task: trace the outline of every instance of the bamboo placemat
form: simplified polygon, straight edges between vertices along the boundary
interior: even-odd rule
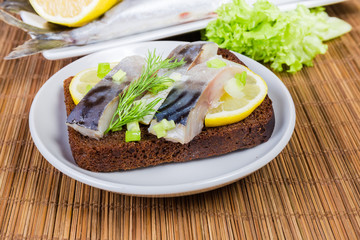
[[[93,188],[67,177],[50,165],[41,155],[31,139],[28,124],[28,116],[33,97],[49,77],[75,59],[49,61],[38,55],[11,61],[2,60],[12,49],[28,38],[26,33],[0,22],[0,117],[0,239],[130,239],[261,239],[265,238],[298,239],[360,239],[360,147],[360,2],[353,0],[326,8],[328,13],[346,20],[353,26],[352,32],[328,43],[329,48],[327,53],[316,58],[313,67],[305,68],[300,72],[293,75],[285,73],[278,74],[288,88],[296,104],[297,120],[295,130],[291,140],[281,154],[265,167],[245,178],[225,187],[201,194],[172,198],[145,198],[126,196]]]

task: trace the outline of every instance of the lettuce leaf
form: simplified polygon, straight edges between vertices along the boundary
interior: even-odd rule
[[[328,16],[324,8],[315,8],[310,10],[302,5],[298,5],[296,9],[288,12],[282,12],[274,5],[265,0],[258,0],[252,7],[247,4],[245,0],[233,0],[232,3],[224,4],[217,10],[218,18],[208,24],[205,30],[205,36],[206,40],[217,43],[220,47],[229,49],[246,55],[258,61],[271,62],[271,68],[277,71],[284,71],[284,65],[287,71],[293,73],[302,69],[303,65],[312,66],[312,60],[318,54],[324,54],[327,50],[327,45],[322,42],[341,35],[351,30],[351,26],[347,23],[340,19]]]

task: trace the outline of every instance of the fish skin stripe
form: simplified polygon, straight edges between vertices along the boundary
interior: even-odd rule
[[[165,101],[164,102],[159,109],[160,112],[166,111],[167,109],[171,107],[182,98],[186,95],[186,92],[181,92],[177,89],[172,89],[169,94]]]
[[[201,94],[202,93],[198,92],[187,102],[189,103],[185,105],[179,109],[177,109],[175,114],[172,116],[171,116],[169,120],[174,120],[175,123],[179,123],[185,126],[187,122],[188,117],[190,112],[196,104],[198,98],[199,98]]]
[[[165,108],[159,109],[160,112],[156,114],[156,117],[158,121],[160,121],[165,118],[166,119],[170,121],[170,120],[174,120],[175,123],[180,123],[184,125],[186,125],[187,117],[189,114],[191,110],[196,104],[198,98],[200,97],[201,93],[200,91],[192,92],[183,92],[183,90],[175,100],[171,101],[171,104],[167,104]]]

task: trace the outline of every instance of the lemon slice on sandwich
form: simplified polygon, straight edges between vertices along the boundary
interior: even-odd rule
[[[47,21],[71,27],[78,27],[83,25],[95,19],[104,13],[117,3],[120,0],[30,0],[30,2],[36,12]]]
[[[69,88],[70,94],[75,104],[78,104],[80,101],[92,87],[96,85],[96,84],[102,79],[97,76],[97,72],[98,68],[97,67],[93,67],[93,68],[86,69],[80,72],[74,76],[70,83]],[[110,67],[111,69],[116,66],[117,63],[110,63]]]
[[[225,92],[218,102],[214,107],[209,110],[205,118],[205,127],[213,127],[226,125],[234,123],[244,119],[252,113],[263,101],[267,94],[267,90],[268,90],[266,82],[258,75],[253,72],[248,68],[244,68],[245,70],[238,79],[234,78],[227,82],[224,88]],[[241,81],[240,77],[245,78]]]

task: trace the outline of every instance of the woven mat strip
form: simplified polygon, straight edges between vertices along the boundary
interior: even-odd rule
[[[329,14],[346,20],[354,26],[352,32],[328,43],[329,48],[327,53],[316,58],[313,67],[307,67],[297,74],[277,73],[288,88],[296,104],[297,122],[292,139],[280,155],[262,169],[231,185],[209,192],[186,197],[153,199],[125,196],[97,189],[78,182],[64,175],[51,166],[41,155],[32,142],[28,126],[28,115],[34,96],[49,77],[75,59],[49,61],[38,55],[11,61],[0,60],[0,156],[0,238],[53,239],[128,239],[132,238],[145,239],[267,239],[271,238],[294,239],[355,239],[360,237],[360,146],[360,44],[360,2],[353,0],[325,8]],[[0,28],[4,34],[0,34],[0,55],[1,59],[16,46],[28,39],[28,34],[0,22]]]

